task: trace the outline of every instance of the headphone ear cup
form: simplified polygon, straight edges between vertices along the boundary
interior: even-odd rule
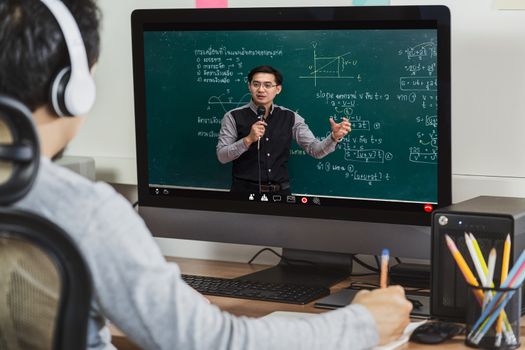
[[[65,100],[65,92],[70,79],[71,71],[71,67],[66,67],[61,69],[54,79],[51,86],[50,92],[50,96],[51,104],[56,114],[62,117],[67,116],[74,116],[67,108]]]
[[[89,66],[89,61],[84,44],[81,32],[75,19],[65,4],[59,0],[39,0],[48,8],[55,18],[63,34],[69,57],[70,66],[60,70],[50,86],[50,104],[58,116],[70,116],[83,115],[89,112],[95,101],[96,95],[96,87]]]

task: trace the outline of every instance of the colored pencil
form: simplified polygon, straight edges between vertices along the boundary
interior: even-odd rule
[[[453,240],[447,235],[445,235],[446,242],[449,249],[452,255],[464,277],[467,282],[468,283],[478,288],[479,284],[474,275],[468,266],[465,260],[457,248]],[[482,303],[484,294],[481,290],[475,288],[474,293],[480,303]]]
[[[506,278],[507,278],[509,265],[510,255],[511,243],[510,234],[508,234],[505,241],[503,251],[502,264],[500,282],[500,287]],[[502,330],[503,322],[503,314],[504,313],[500,312],[497,323],[496,329],[496,333],[495,346],[498,347],[501,345]]]
[[[465,241],[472,260],[477,273],[478,273],[479,280],[482,286],[486,287],[486,273],[483,269],[481,263],[481,259],[480,259],[474,246],[474,242],[469,234],[465,232],[464,237],[465,235]]]
[[[488,270],[485,287],[489,287],[493,285],[493,279],[496,261],[496,252],[495,248],[492,248],[489,254],[488,263]]]
[[[469,233],[474,247],[479,260],[480,261],[481,267],[485,275],[487,274],[488,268],[476,238],[475,237],[472,233]]]
[[[387,249],[383,249],[381,257],[381,261],[380,282],[380,287],[382,288],[387,288],[388,272],[389,254],[389,250]]]

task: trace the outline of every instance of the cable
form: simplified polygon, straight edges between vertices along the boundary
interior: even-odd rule
[[[270,248],[262,248],[264,249],[260,249],[248,262],[248,264],[252,264],[252,263],[261,253],[265,251],[269,251],[275,255],[280,258],[282,258],[282,255],[279,254],[272,249]]]
[[[259,146],[257,150],[258,166],[258,180],[259,190],[259,194],[262,193],[261,184],[261,171],[260,154],[260,149]]]
[[[363,267],[371,271],[372,271],[377,274],[380,272],[379,269],[372,266],[364,262],[358,258],[354,255],[353,254],[352,258],[354,261]]]
[[[381,264],[378,256],[376,255],[373,256],[376,262],[377,268],[379,271],[381,268]]]
[[[259,189],[259,193],[262,193],[261,186],[261,181],[262,183],[261,176],[261,172],[260,153],[260,143],[261,137],[259,137],[257,145],[257,149],[258,167],[258,175]],[[257,119],[260,121],[265,119],[264,116],[266,112],[265,107],[261,106],[259,106],[257,110]]]
[[[138,206],[139,202],[140,201],[135,201],[132,205],[133,208],[136,208]]]
[[[293,259],[285,257],[274,250],[270,248],[266,247],[267,248],[263,248],[256,253],[248,262],[248,264],[251,264],[262,252],[267,251],[271,252],[272,253],[281,259],[282,259],[282,261],[291,265],[294,263],[305,263],[311,265],[316,265],[315,263],[310,261],[298,259]]]

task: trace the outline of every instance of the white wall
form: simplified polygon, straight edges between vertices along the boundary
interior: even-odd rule
[[[407,4],[445,4],[451,9],[452,17],[452,140],[453,202],[483,194],[525,197],[525,139],[522,135],[525,130],[525,11],[506,11],[496,10],[492,0],[409,1],[391,0],[392,5]],[[109,181],[134,184],[136,180],[130,26],[129,16],[134,8],[173,7],[194,7],[194,0],[129,0],[125,1],[99,0],[104,16],[102,35],[102,53],[96,72],[98,94],[97,103],[81,133],[68,150],[69,155],[93,156],[96,161],[98,178]],[[159,243],[165,254],[183,256],[213,257],[243,261],[257,249],[218,244],[159,239]],[[264,6],[322,6],[351,4],[350,0],[315,1],[267,0]],[[254,2],[246,0],[229,0],[231,7],[246,7],[255,6]]]

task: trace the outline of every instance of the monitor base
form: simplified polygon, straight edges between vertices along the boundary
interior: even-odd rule
[[[282,258],[278,265],[253,273],[236,278],[242,280],[249,280],[261,282],[288,284],[296,284],[310,286],[329,287],[343,280],[349,276],[352,270],[352,254],[329,253],[289,249],[284,248]]]

